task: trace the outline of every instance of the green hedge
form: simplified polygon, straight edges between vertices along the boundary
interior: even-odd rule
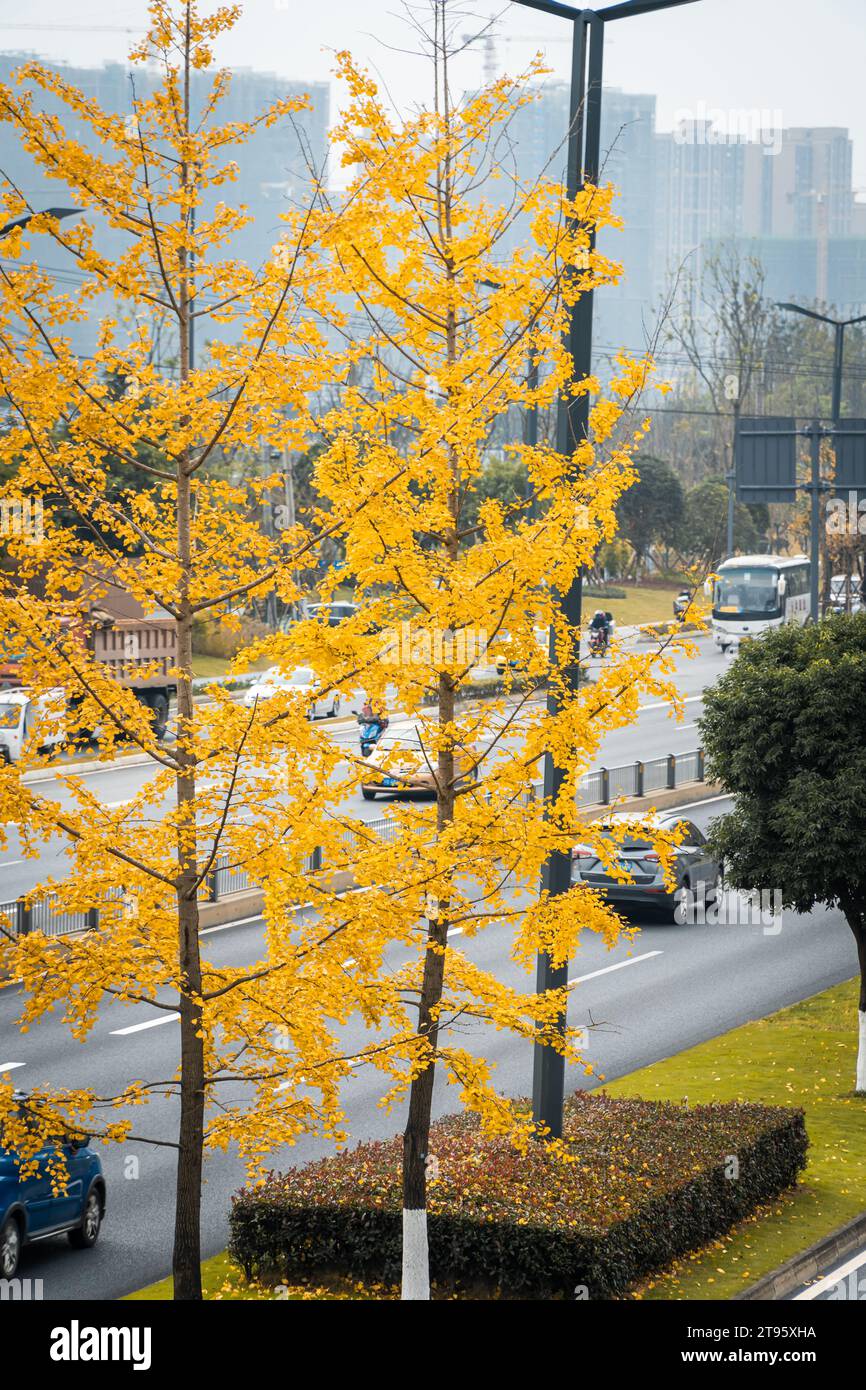
[[[805,1162],[807,1139],[802,1111],[735,1103],[692,1107],[579,1093],[567,1102],[564,1133],[571,1161],[534,1142],[523,1155],[506,1140],[483,1138],[473,1117],[452,1116],[432,1127],[430,1150],[438,1165],[438,1177],[427,1185],[431,1276],[440,1285],[536,1296],[573,1296],[580,1285],[594,1298],[613,1297],[690,1250],[699,1248],[794,1183]],[[400,1137],[368,1144],[280,1175],[271,1173],[262,1186],[242,1191],[232,1200],[230,1253],[249,1276],[285,1278],[333,1272],[387,1284],[399,1280],[401,1263]],[[732,1155],[739,1166],[737,1177],[728,1176]]]
[[[582,592],[584,596],[597,598],[620,599],[624,599],[628,596],[626,590],[621,588],[608,585],[603,586],[590,584],[584,584]]]

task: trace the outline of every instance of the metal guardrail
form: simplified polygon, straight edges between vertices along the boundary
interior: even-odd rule
[[[592,771],[579,781],[577,798],[580,807],[609,805],[625,797],[640,797],[705,780],[703,749]],[[57,894],[52,893],[43,897],[22,897],[0,905],[0,926],[17,937],[37,931],[50,936],[59,936],[99,927],[99,908],[73,913],[56,910]],[[341,841],[346,856],[327,866],[321,848],[314,849],[304,860],[303,873],[311,874],[329,868],[348,867],[361,841],[375,835],[386,844],[399,838],[400,828],[394,821],[383,817],[359,823],[359,830],[346,826]],[[212,903],[254,889],[257,885],[247,869],[222,856],[216,862],[202,885],[201,900]],[[539,799],[544,791],[541,783],[535,783],[527,790],[526,801]],[[123,888],[118,888],[114,895],[118,901],[123,898]]]

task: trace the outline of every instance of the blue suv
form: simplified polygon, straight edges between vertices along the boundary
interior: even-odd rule
[[[56,1146],[47,1146],[38,1154],[39,1169],[36,1175],[20,1178],[18,1157],[0,1147],[0,1278],[11,1279],[16,1273],[22,1248],[26,1244],[65,1232],[71,1244],[77,1248],[90,1248],[96,1243],[105,1212],[105,1183],[100,1159],[87,1145],[87,1137],[63,1142],[62,1149],[68,1175],[65,1194],[55,1196],[47,1163]],[[23,1103],[27,1098],[21,1093],[18,1098]]]

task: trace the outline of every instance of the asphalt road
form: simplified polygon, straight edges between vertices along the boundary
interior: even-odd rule
[[[785,1301],[866,1301],[866,1246],[844,1259],[833,1264],[815,1280],[793,1292]]]
[[[757,922],[728,894],[727,915],[739,922],[675,926],[648,916],[632,918],[641,928],[633,941],[608,952],[597,938],[586,938],[573,965],[570,1021],[587,1030],[584,1052],[599,1077],[615,1078],[852,976],[856,963],[849,931],[837,912],[784,917],[781,926]],[[108,1218],[96,1250],[76,1253],[61,1239],[40,1244],[26,1252],[21,1274],[42,1280],[46,1299],[112,1299],[165,1275],[170,1263],[175,1158],[172,1149],[134,1141],[102,1152],[108,1185]],[[113,1094],[133,1078],[170,1077],[178,1065],[178,1030],[171,1017],[150,1007],[106,1003],[90,1036],[84,1044],[72,1040],[59,1017],[50,1017],[23,1036],[15,1027],[20,1000],[17,988],[0,989],[0,1073],[24,1087],[90,1084],[101,1094]],[[678,683],[687,701],[685,719],[678,725],[658,701],[646,701],[635,726],[609,734],[601,751],[600,765],[613,766],[696,747],[703,689],[715,679],[726,661],[703,639],[697,659],[681,663]],[[344,1088],[350,1140],[389,1135],[402,1127],[403,1115],[378,1108],[383,1081],[371,1067],[357,1067]],[[507,1095],[525,1095],[531,1090],[531,1046],[489,1029],[463,1026],[460,1043],[481,1051],[496,1065],[496,1085]],[[243,1182],[243,1167],[232,1153],[207,1159],[203,1212],[203,1251],[209,1255],[225,1247],[230,1196]],[[240,964],[256,959],[261,945],[262,923],[257,919],[206,932],[206,950],[215,964]],[[16,862],[15,839],[0,859],[0,902],[15,896],[48,872],[60,876],[65,869],[61,846],[50,846],[38,864]],[[533,983],[508,956],[507,932],[493,928],[464,943],[471,958],[513,985],[528,989]],[[152,776],[150,767],[119,764],[85,774],[93,791],[104,801],[120,803],[132,796]],[[135,1133],[156,1140],[173,1140],[176,1134],[176,1100],[161,1098],[135,1114]],[[307,1161],[328,1151],[326,1143],[309,1139],[274,1155],[274,1167]],[[690,809],[689,816],[704,825],[728,803],[718,800]],[[357,726],[337,723],[329,731],[344,746],[356,746]],[[381,814],[381,803],[364,803],[359,796],[345,808],[367,819]],[[574,1067],[567,1078],[567,1089],[599,1084]],[[439,1085],[436,1097],[437,1113],[454,1108],[456,1098]],[[40,788],[48,794],[64,796],[50,774]],[[361,1042],[360,1024],[346,1028],[346,1043]]]
[[[643,917],[636,939],[609,952],[595,937],[586,939],[572,968],[571,1022],[587,1029],[586,1058],[609,1080],[851,977],[857,966],[849,930],[838,913],[816,912],[805,918],[785,914],[780,926],[754,923],[677,926]],[[42,1279],[45,1299],[113,1299],[166,1274],[170,1261],[174,1167],[173,1150],[131,1142],[103,1153],[110,1207],[101,1240],[93,1252],[72,1252],[61,1238],[31,1248],[22,1263],[22,1276]],[[0,1070],[23,1087],[87,1083],[108,1095],[133,1078],[168,1077],[177,1068],[177,1024],[152,1007],[105,1004],[90,1038],[83,1044],[70,1039],[61,1019],[51,1016],[24,1036],[17,1032],[18,991],[0,990]],[[403,1113],[386,1114],[377,1105],[383,1085],[377,1072],[362,1065],[347,1080],[344,1093],[350,1140],[389,1135],[402,1127]],[[218,1154],[207,1159],[203,1214],[203,1249],[206,1256],[225,1247],[230,1197],[244,1179],[236,1156]],[[461,1044],[480,1049],[496,1065],[496,1084],[507,1095],[526,1095],[531,1089],[531,1046],[491,1030],[462,1028]],[[206,950],[215,963],[244,963],[257,957],[262,923],[253,921],[208,932]],[[505,931],[493,928],[464,943],[471,958],[511,983],[531,987],[532,981],[509,958]],[[153,1139],[171,1140],[176,1132],[176,1101],[162,1098],[136,1114],[136,1131]],[[329,1151],[325,1143],[310,1139],[275,1155],[273,1167],[306,1161]],[[726,806],[725,800],[690,808],[689,815],[703,826]],[[455,1108],[456,1098],[438,1085],[436,1112]],[[575,1067],[567,1078],[567,1089],[593,1084]],[[349,1025],[345,1038],[360,1040],[360,1029]],[[728,916],[737,916],[729,894]]]
[[[702,693],[726,666],[728,660],[717,652],[710,639],[700,638],[697,656],[691,660],[680,656],[677,661],[677,684],[686,701],[684,720],[675,722],[667,705],[654,699],[645,701],[635,725],[608,733],[600,750],[598,765],[611,768],[670,754],[684,753],[699,747],[700,739],[696,723],[702,709]],[[67,876],[69,868],[65,842],[58,837],[43,847],[37,860],[23,858],[17,828],[11,825],[7,827],[8,845],[0,851],[0,902],[10,902],[49,877],[58,880]],[[91,793],[112,809],[130,801],[153,777],[153,767],[146,763],[131,764],[121,760],[112,765],[79,773]],[[382,800],[366,803],[357,792],[343,801],[340,810],[365,821],[382,815]],[[358,744],[358,729],[355,721],[321,721],[337,743],[356,752]],[[70,801],[61,781],[50,770],[29,782],[42,795],[56,797],[62,804]],[[389,735],[411,728],[411,721],[394,717],[389,728]],[[344,708],[351,708],[351,702],[345,702]],[[590,668],[600,664],[591,660]]]

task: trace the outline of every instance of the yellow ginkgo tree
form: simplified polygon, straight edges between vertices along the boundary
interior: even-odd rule
[[[149,1136],[129,1112],[156,1092],[177,1101],[177,1177],[173,1269],[176,1298],[200,1298],[200,1210],[204,1151],[236,1141],[250,1162],[307,1130],[340,1133],[339,1085],[352,1063],[338,1025],[356,1014],[378,1027],[390,996],[376,994],[374,977],[346,970],[360,926],[350,919],[338,929],[296,915],[307,895],[309,858],[335,833],[329,813],[346,789],[337,748],[309,726],[305,702],[287,693],[251,710],[217,687],[200,703],[193,696],[193,628],[205,618],[233,623],[251,598],[296,601],[303,567],[340,526],[339,518],[266,536],[260,521],[265,478],[228,481],[226,463],[261,442],[274,452],[307,446],[315,394],[350,370],[354,352],[328,336],[317,260],[304,272],[319,190],[286,217],[285,235],[264,265],[250,268],[232,255],[233,238],[250,216],[229,201],[245,141],[257,127],[291,122],[302,101],[282,100],[247,125],[219,124],[220,103],[231,78],[213,67],[212,47],[239,15],[235,5],[206,15],[197,4],[154,0],[149,33],[132,60],[161,68],[162,82],[146,97],[133,93],[133,114],[109,114],[51,69],[30,62],[0,94],[4,139],[18,139],[81,215],[64,221],[29,206],[23,189],[4,190],[4,261],[0,273],[0,475],[4,501],[24,500],[41,525],[7,537],[0,574],[0,621],[5,651],[20,652],[20,676],[39,721],[21,757],[0,767],[0,823],[18,828],[25,857],[34,860],[54,836],[66,847],[68,873],[27,893],[27,903],[99,928],[77,936],[17,932],[17,914],[0,917],[0,970],[22,983],[22,1027],[57,1009],[78,1041],[87,1037],[104,999],[146,1003],[179,1017],[177,1072],[173,1077],[133,1078],[115,1095],[34,1085],[22,1113],[5,1078],[0,1086],[0,1139],[30,1165],[44,1142],[83,1129],[107,1139]],[[214,966],[199,935],[199,900],[216,865],[243,870],[252,884],[267,882],[273,904],[255,961],[236,970]],[[131,650],[122,682],[92,652],[92,620],[119,591],[167,625],[177,642],[171,656]],[[50,793],[32,772],[46,766],[46,741],[71,751],[87,734],[106,766],[122,747],[146,754],[150,774],[127,805],[108,804],[72,766],[54,764]],[[165,713],[135,695],[159,669],[177,690],[172,740],[158,738]],[[75,262],[79,286],[62,293],[48,268],[59,247]],[[76,324],[100,314],[96,351],[78,356],[71,341]],[[388,935],[359,945],[371,970]],[[192,112],[193,73],[199,89],[212,68],[204,107]],[[155,360],[157,328],[165,352],[176,346],[174,370]],[[389,481],[381,477],[354,505],[372,506]],[[45,114],[40,91],[60,102],[68,118]],[[103,253],[106,228],[123,244],[114,259]],[[189,356],[193,324],[200,344],[196,363]]]
[[[389,1099],[409,1093],[403,1156],[403,1295],[429,1298],[426,1208],[430,1124],[437,1067],[481,1118],[483,1130],[527,1142],[533,1125],[498,1092],[484,1046],[485,1029],[507,1030],[574,1055],[574,1040],[560,1029],[564,991],[516,991],[476,963],[471,940],[483,928],[500,934],[503,952],[529,967],[539,950],[559,966],[573,955],[586,929],[613,943],[624,928],[616,914],[585,886],[553,898],[538,888],[544,862],[590,836],[603,860],[611,861],[611,843],[579,821],[575,786],[607,732],[634,719],[642,692],[671,695],[669,653],[620,653],[593,682],[574,694],[565,672],[579,660],[580,634],[566,628],[557,599],[615,530],[615,504],[635,476],[630,456],[647,423],[632,416],[653,364],[622,357],[606,393],[595,379],[576,380],[563,337],[570,310],[582,294],[614,281],[620,270],[594,248],[594,231],[616,221],[611,188],[583,187],[572,201],[553,178],[507,190],[505,211],[484,199],[492,158],[515,111],[534,96],[530,82],[502,80],[456,104],[447,78],[451,22],[439,0],[432,9],[433,101],[405,121],[391,115],[373,80],[343,54],[339,66],[351,98],[336,132],[349,182],[338,220],[324,206],[313,214],[315,254],[333,298],[329,316],[335,331],[351,336],[351,314],[365,316],[360,359],[321,426],[327,445],[316,458],[315,486],[327,503],[321,519],[339,517],[346,558],[331,582],[351,581],[359,608],[342,641],[379,643],[380,660],[365,667],[373,704],[403,711],[415,724],[357,774],[365,798],[428,787],[436,804],[392,804],[387,813],[386,843],[357,836],[342,856],[365,891],[351,907],[366,940],[379,941],[384,925],[411,949],[393,968],[405,1001],[409,1049],[385,1048],[371,1060],[393,1078]],[[529,486],[525,499],[478,501],[495,429],[514,413],[582,395],[590,397],[588,431],[567,455],[514,439],[504,450],[524,464]],[[499,698],[473,699],[478,668],[495,657],[506,674]],[[555,801],[543,804],[537,793],[545,754],[565,776]],[[368,510],[354,505],[383,479],[393,480]],[[322,921],[343,922],[345,907],[322,901]],[[517,217],[527,232],[510,252],[506,237]],[[474,1048],[461,1036],[472,1021],[482,1032]]]
[[[54,796],[28,774],[47,765],[35,735],[20,760],[0,768],[0,825],[16,825],[28,859],[56,836],[67,846],[68,873],[27,896],[100,925],[78,936],[22,935],[0,918],[0,968],[21,982],[23,1027],[59,1010],[75,1038],[85,1039],[106,999],[179,1014],[176,1074],[131,1078],[117,1095],[34,1085],[22,1115],[9,1084],[0,1084],[0,1141],[33,1163],[38,1146],[72,1130],[148,1140],[145,1104],[155,1092],[176,1101],[178,1158],[173,1260],[175,1298],[200,1298],[199,1233],[204,1153],[234,1144],[252,1166],[307,1131],[344,1141],[344,1088],[363,1066],[380,1070],[385,1101],[408,1095],[404,1174],[406,1296],[427,1296],[425,1163],[436,1065],[487,1127],[527,1143],[532,1127],[497,1091],[489,1062],[454,1030],[493,1027],[576,1054],[560,1026],[564,997],[512,989],[473,958],[472,937],[487,927],[527,966],[538,949],[563,962],[589,929],[612,944],[624,927],[586,888],[550,900],[537,889],[543,863],[577,839],[575,784],[607,731],[633,719],[642,690],[667,693],[669,669],[653,652],[620,656],[574,698],[559,672],[577,657],[577,636],[561,622],[556,596],[615,529],[614,504],[633,478],[630,451],[643,429],[630,415],[652,365],[623,358],[606,394],[596,381],[574,381],[561,334],[575,298],[619,272],[593,249],[591,231],[614,219],[610,189],[584,189],[571,201],[552,179],[516,191],[511,215],[478,196],[483,160],[531,90],[501,81],[455,108],[447,82],[442,4],[435,5],[435,101],[405,122],[389,115],[373,83],[344,56],[339,67],[350,98],[334,135],[349,177],[337,206],[315,185],[261,268],[233,259],[231,242],[248,217],[229,197],[248,128],[217,122],[227,76],[216,70],[203,112],[191,112],[192,74],[212,67],[211,49],[239,11],[154,0],[149,35],[134,57],[162,64],[162,84],[123,117],[106,113],[50,69],[26,65],[28,86],[50,91],[91,134],[84,145],[22,87],[0,87],[0,119],[82,212],[62,223],[5,190],[7,220],[35,216],[5,239],[0,279],[0,476],[5,497],[42,501],[40,533],[9,539],[0,580],[0,620],[47,731],[70,746],[87,732],[106,764],[124,745],[146,753],[150,774],[127,805],[106,804],[72,765],[53,763]],[[319,695],[357,691],[404,713],[417,730],[371,765],[349,755],[306,719],[309,695],[279,694],[250,708],[221,687],[193,700],[193,626],[204,618],[232,624],[251,599],[296,602],[305,566],[336,554],[320,597],[351,581],[359,611],[344,624],[302,620],[253,644],[235,660],[237,672],[261,656],[283,669],[311,667]],[[149,710],[90,653],[81,612],[113,584],[174,625],[175,738],[160,741]],[[524,502],[479,501],[491,432],[513,412],[573,393],[590,396],[590,429],[570,456],[514,442],[532,485]],[[216,864],[238,867],[263,894],[263,926],[254,961],[232,967],[213,961],[199,934],[199,899]],[[270,479],[229,481],[226,464],[260,441],[271,450],[310,449],[317,509],[273,539],[262,531],[257,502]],[[505,692],[484,702],[473,698],[473,668],[507,634]],[[435,804],[395,804],[377,826],[358,816],[384,786],[433,789]],[[59,245],[78,262],[80,287],[63,295],[33,249]],[[101,311],[98,347],[89,359],[71,350],[71,326]],[[566,774],[557,802],[543,806],[535,793],[546,753]],[[177,344],[177,369],[168,372],[154,360],[155,325]],[[100,251],[99,225],[122,235],[125,249],[112,260]],[[529,229],[518,251],[502,251],[509,215]],[[278,102],[260,121],[291,120],[298,102]],[[213,337],[191,362],[191,323]],[[154,668],[145,650],[132,658],[139,678]],[[536,635],[554,625],[555,661]],[[546,679],[554,694],[549,711],[534,692]],[[526,386],[527,358],[539,366],[538,385]]]

